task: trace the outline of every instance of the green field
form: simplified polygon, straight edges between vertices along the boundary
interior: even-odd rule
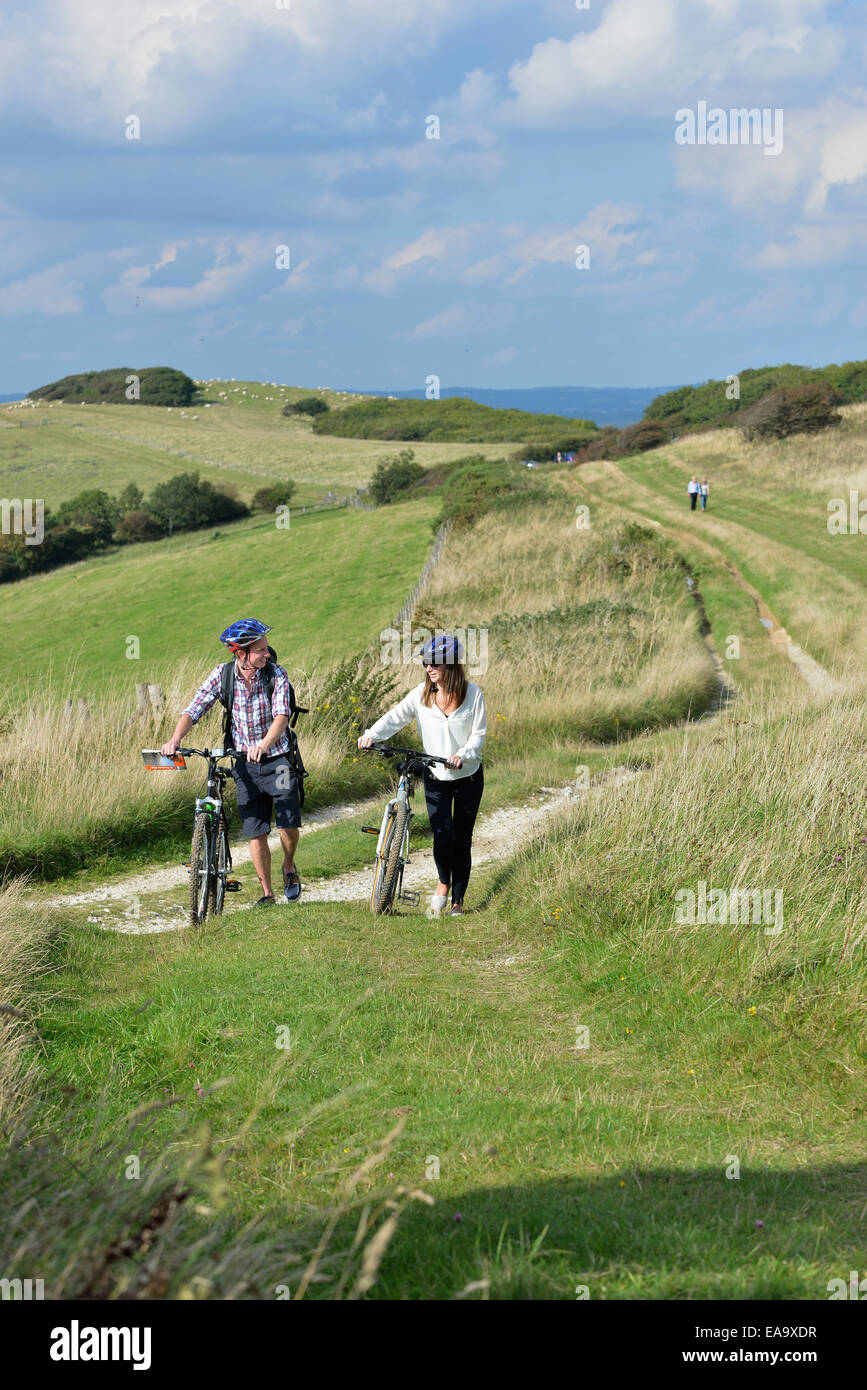
[[[394,616],[414,582],[431,546],[431,521],[437,510],[435,499],[422,498],[393,511],[349,508],[295,516],[287,530],[277,530],[271,515],[261,515],[211,531],[185,533],[168,540],[137,545],[3,587],[4,614],[28,635],[29,653],[37,668],[61,678],[65,670],[75,671],[76,693],[92,696],[120,684],[129,689],[189,656],[204,673],[220,659],[219,634],[235,617],[252,614],[273,625],[272,644],[294,673],[339,660],[365,647]],[[139,658],[127,659],[127,638],[139,637]]]
[[[867,866],[867,772],[856,751],[864,734],[862,564],[856,538],[827,536],[824,499],[859,483],[867,449],[867,412],[854,406],[834,443],[804,439],[728,453],[717,434],[682,440],[654,454],[557,473],[551,498],[528,497],[451,534],[416,620],[487,628],[485,791],[477,846],[501,834],[504,854],[474,868],[464,918],[429,921],[422,902],[373,919],[363,900],[313,900],[259,914],[245,909],[258,890],[248,863],[238,869],[244,892],[205,930],[109,931],[132,916],[179,918],[187,885],[130,888],[119,863],[110,867],[119,898],[50,906],[58,888],[106,887],[105,864],[57,884],[15,883],[0,892],[0,984],[24,1019],[0,1022],[14,1042],[37,1031],[41,1050],[7,1048],[6,1069],[35,1057],[28,1145],[0,1155],[0,1180],[11,1219],[0,1241],[6,1275],[43,1271],[49,1297],[229,1298],[346,1297],[377,1231],[383,1236],[365,1298],[574,1300],[582,1287],[592,1299],[826,1300],[828,1281],[863,1267]],[[392,536],[407,530],[404,572],[412,578],[428,547],[436,494],[377,512],[312,514],[282,537],[261,519],[124,553],[8,588],[35,631],[84,579],[83,613],[105,612],[90,654],[92,679],[108,691],[132,614],[156,659],[162,623],[202,627],[196,661],[214,650],[207,601],[188,600],[212,551],[224,595],[236,599],[249,546],[277,558],[302,535],[313,571],[304,595],[333,657],[373,641],[406,587],[390,582]],[[386,798],[380,793],[345,821],[302,837],[297,862],[308,887],[369,865],[372,844],[359,833]],[[42,784],[24,762],[50,764],[51,728],[23,723],[7,731],[4,762],[23,825]],[[775,920],[684,920],[674,906],[700,886],[772,895]],[[766,634],[748,584],[843,685],[818,694]],[[697,579],[711,637],[738,689],[721,705],[687,573]],[[322,800],[363,761],[349,735],[317,769]],[[684,486],[694,470],[712,477],[711,511],[690,514]],[[273,637],[288,665],[306,638],[289,613]],[[555,787],[574,791],[545,824],[521,820]],[[86,787],[86,727],[69,747]],[[418,793],[414,852],[431,843]],[[71,819],[84,814],[74,794],[62,794]],[[573,524],[580,503],[590,506],[589,529]],[[140,1183],[127,1180],[130,1157],[141,1163]]]
[[[279,390],[251,382],[215,381],[201,385],[202,403],[185,408],[105,405],[0,406],[0,495],[43,497],[50,509],[86,487],[99,487],[115,495],[131,480],[146,491],[180,472],[196,470],[215,485],[234,485],[244,501],[268,480],[289,477],[298,484],[295,506],[318,500],[331,488],[340,495],[367,485],[378,460],[404,446],[379,440],[328,438],[314,434],[309,418],[281,416],[283,402],[310,393],[300,388]],[[472,452],[499,459],[519,444],[414,443],[416,458],[424,467],[450,461]],[[358,397],[338,397],[322,392],[335,408]]]

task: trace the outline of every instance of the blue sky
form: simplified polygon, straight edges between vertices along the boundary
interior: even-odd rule
[[[69,372],[109,366],[175,365],[197,377],[253,378],[313,386],[419,388],[432,373],[446,386],[650,385],[725,376],[747,366],[788,361],[812,364],[867,357],[867,114],[865,5],[802,0],[591,0],[585,10],[566,0],[100,0],[34,1],[0,19],[0,390],[29,389]],[[782,109],[782,151],[770,157],[761,145],[676,144],[675,111],[711,106]],[[575,268],[577,246],[590,246],[589,267]],[[289,246],[288,268],[275,265],[277,246]],[[140,121],[140,139],[125,137],[130,116]],[[425,138],[430,116],[438,118],[440,139]]]

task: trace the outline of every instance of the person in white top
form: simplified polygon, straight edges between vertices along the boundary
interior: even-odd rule
[[[688,484],[687,490],[690,500],[691,509],[695,511],[700,489],[700,484],[696,474],[693,476]]]
[[[426,804],[434,837],[433,854],[440,882],[430,904],[433,911],[440,914],[446,907],[450,887],[452,900],[451,916],[461,915],[471,868],[472,833],[483,790],[483,770],[480,757],[486,735],[486,709],[480,686],[468,681],[462,663],[463,652],[457,639],[449,633],[435,636],[420,652],[426,678],[359,737],[358,748],[369,748],[373,742],[388,739],[415,720],[425,753],[446,757],[449,765],[438,764],[425,768],[424,785]]]

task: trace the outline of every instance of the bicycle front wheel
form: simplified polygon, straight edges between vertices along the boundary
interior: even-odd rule
[[[373,886],[370,903],[372,913],[378,915],[391,911],[401,860],[402,847],[410,810],[405,801],[398,801],[392,808],[381,855],[377,859]]]
[[[214,911],[218,915],[222,914],[224,906],[228,868],[230,861],[228,835],[228,828],[225,820],[221,817],[217,831],[217,838],[214,867],[216,871]]]
[[[195,819],[190,862],[190,880],[189,899],[190,919],[193,926],[201,925],[215,906],[215,884],[213,874],[211,844],[213,833],[210,817],[202,811]]]

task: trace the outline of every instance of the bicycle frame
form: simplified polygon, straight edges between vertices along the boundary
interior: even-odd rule
[[[401,770],[396,795],[387,802],[384,812],[376,849],[377,861],[384,851],[389,823],[395,806],[400,800],[407,804],[408,813],[401,846],[394,897],[398,898],[402,896],[403,875],[405,866],[409,863],[410,829],[413,813],[410,804],[414,788],[414,779],[408,771]]]
[[[228,879],[232,869],[232,859],[228,836],[231,814],[224,801],[225,784],[230,774],[229,770],[218,766],[219,760],[225,757],[237,759],[240,754],[219,749],[202,750],[181,747],[178,751],[184,756],[197,755],[206,759],[208,766],[205,796],[196,798],[193,824],[202,812],[209,817],[211,832],[208,836],[208,848],[207,861],[200,871],[208,883],[213,879],[223,879],[223,898],[228,885]],[[221,821],[225,828],[226,864],[221,870],[216,867],[215,861],[220,845]]]
[[[373,744],[370,750],[387,757],[395,756],[400,759],[398,766],[399,779],[396,793],[386,804],[378,837],[374,870],[375,876],[388,848],[388,835],[391,821],[399,804],[404,803],[408,809],[400,846],[393,888],[389,895],[386,906],[398,899],[417,904],[420,896],[416,891],[405,892],[403,888],[404,869],[409,862],[410,829],[413,813],[410,803],[415,787],[415,780],[426,766],[438,762],[446,764],[447,760],[441,756],[422,753],[417,750]],[[362,827],[366,832],[372,828]]]

